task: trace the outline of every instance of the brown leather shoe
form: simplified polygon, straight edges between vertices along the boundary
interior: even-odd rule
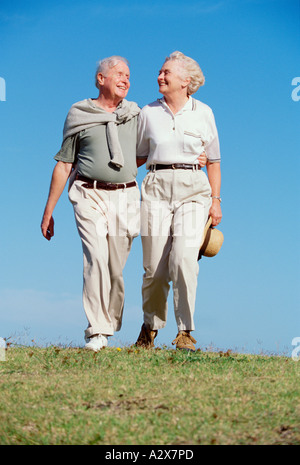
[[[139,347],[141,347],[149,349],[154,347],[154,340],[157,335],[158,331],[157,330],[153,330],[147,325],[143,324],[138,338],[135,345]]]
[[[180,331],[175,339],[172,343],[173,345],[176,344],[176,349],[191,351],[195,352],[196,350],[195,346],[194,345],[197,341],[192,337],[188,331]]]

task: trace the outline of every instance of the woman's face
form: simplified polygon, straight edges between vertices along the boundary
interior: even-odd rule
[[[189,80],[185,79],[182,79],[181,74],[182,76],[182,70],[179,63],[173,60],[168,60],[170,61],[166,61],[159,72],[158,81],[159,88],[159,92],[166,96],[171,95],[178,92],[183,92],[183,89],[186,87]]]

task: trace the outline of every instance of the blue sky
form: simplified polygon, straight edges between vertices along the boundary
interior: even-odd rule
[[[200,265],[195,316],[197,348],[291,354],[293,338],[300,336],[299,297],[299,196],[300,92],[291,81],[300,75],[300,37],[299,0],[163,1],[93,1],[14,1],[0,2],[0,84],[5,82],[5,101],[0,91],[0,149],[2,166],[1,197],[0,336],[27,343],[33,340],[39,344],[82,344],[86,320],[82,306],[82,250],[71,207],[65,190],[54,212],[55,236],[49,244],[40,234],[40,223],[48,192],[51,174],[55,163],[53,159],[61,144],[63,123],[69,107],[76,101],[98,95],[94,83],[94,74],[97,60],[115,54],[123,55],[130,61],[131,87],[128,98],[143,106],[159,97],[156,78],[165,57],[177,49],[198,60],[207,81],[194,96],[210,106],[214,112],[221,143],[223,218],[220,228],[225,236],[223,248],[215,258],[203,258]],[[141,240],[136,238],[124,272],[126,293],[123,329],[110,340],[110,345],[120,346],[136,342],[142,321],[141,285],[143,272]],[[167,327],[159,332],[157,343],[169,346],[176,335],[171,292]],[[137,178],[140,185],[147,171],[141,167]]]

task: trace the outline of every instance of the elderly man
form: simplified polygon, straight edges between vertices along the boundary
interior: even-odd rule
[[[85,332],[86,349],[97,351],[106,346],[109,337],[121,328],[124,299],[123,269],[131,247],[133,238],[139,234],[139,190],[135,179],[137,174],[136,157],[137,119],[140,110],[136,103],[125,100],[130,86],[130,75],[128,62],[124,57],[112,56],[99,62],[95,79],[99,94],[95,100],[90,98],[73,104],[65,121],[62,147],[55,157],[57,163],[53,171],[49,194],[41,225],[42,233],[49,241],[54,234],[53,210],[70,176],[69,198],[74,208],[75,218],[83,249],[83,303],[88,322],[88,326]]]
[[[173,52],[165,61],[159,73],[158,79],[159,91],[164,97],[143,108],[139,116],[137,153],[139,166],[145,162],[149,171],[142,184],[142,206],[141,210],[142,228],[143,259],[145,272],[142,286],[144,321],[136,345],[146,347],[153,347],[158,330],[165,326],[167,317],[167,299],[171,280],[173,284],[174,308],[178,331],[177,336],[173,342],[178,349],[195,351],[195,340],[190,333],[195,329],[193,317],[195,305],[198,270],[197,260],[204,229],[208,216],[212,217],[212,226],[218,225],[222,218],[220,193],[221,181],[219,139],[212,110],[205,104],[191,97],[205,81],[198,63],[180,52]],[[207,158],[207,176],[201,169],[198,158],[205,151]]]

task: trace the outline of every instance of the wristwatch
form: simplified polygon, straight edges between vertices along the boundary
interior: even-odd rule
[[[222,200],[220,196],[213,196],[210,198],[214,199],[218,199],[220,202],[221,204]]]

